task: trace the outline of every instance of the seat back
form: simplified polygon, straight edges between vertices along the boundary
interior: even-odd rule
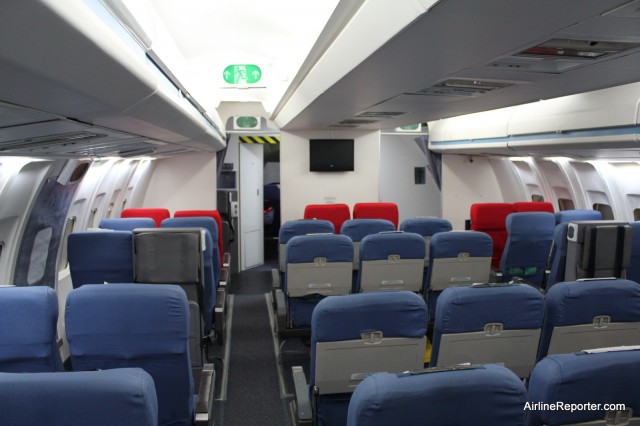
[[[56,331],[58,316],[58,303],[55,291],[49,287],[43,286],[35,287],[4,287],[0,288],[0,347],[0,371],[20,373],[31,372],[51,372],[63,370],[56,338]]]
[[[84,231],[71,233],[68,238],[67,251],[70,271],[73,287],[77,288],[85,284],[96,284],[116,282],[133,282],[134,278],[133,261],[133,237],[130,231]]]
[[[337,297],[328,297],[318,303],[312,317],[312,326],[310,372],[310,387],[316,395],[317,417],[320,424],[345,424],[350,394],[370,372],[398,372],[421,368],[423,363],[427,322],[427,308],[423,299],[414,293],[401,291],[388,293],[363,293]]]
[[[507,239],[506,220],[508,215],[515,212],[513,205],[509,203],[480,203],[471,205],[470,212],[471,224],[470,229],[472,230],[484,232],[490,236],[493,242],[492,268],[499,269],[500,260]]]
[[[383,232],[388,232],[396,230],[393,223],[384,219],[352,219],[344,222],[342,226],[341,233],[348,236],[352,240],[354,245],[353,268],[355,270],[359,270],[360,261],[359,255],[361,242],[366,236]]]
[[[546,212],[511,213],[507,218],[506,223],[508,235],[503,253],[500,262],[500,269],[503,274],[503,281],[509,281],[514,277],[520,277],[541,287],[545,274],[545,270],[552,246],[555,221],[553,214]]]
[[[223,259],[226,249],[224,245],[223,224],[220,213],[216,210],[179,210],[174,213],[174,218],[201,217],[211,217],[215,222],[217,231],[215,236],[212,231],[211,236],[215,243],[217,240],[218,251],[220,258],[220,263],[222,266],[224,259]]]
[[[527,377],[535,363],[543,317],[544,299],[541,293],[531,286],[524,284],[486,284],[464,287],[451,287],[443,291],[438,300],[436,309],[432,352],[430,366],[434,367],[466,363],[476,364],[491,363],[501,363],[522,378]]]
[[[546,298],[544,322],[538,355],[538,360],[549,354],[565,353],[596,348],[624,345],[640,345],[640,284],[632,281],[620,279],[602,279],[556,283],[548,292]]]
[[[626,278],[633,281],[640,283],[640,222],[636,221],[629,224],[632,230],[631,255],[629,264],[626,270]]]
[[[437,426],[454,425],[484,425],[503,426],[520,425],[524,423],[525,412],[522,408],[526,401],[526,390],[521,380],[510,370],[500,365],[489,364],[472,367],[451,369],[430,369],[403,374],[378,373],[368,377],[355,389],[349,405],[347,426],[363,426],[412,425],[425,424]]]
[[[349,206],[345,204],[312,204],[306,206],[304,212],[304,219],[316,219],[327,220],[333,223],[336,233],[341,233],[341,228],[343,223],[351,218]]]
[[[526,426],[587,425],[597,426],[616,425],[640,425],[640,393],[637,388],[640,378],[640,348],[636,347],[629,350],[616,350],[590,353],[586,352],[552,355],[540,361],[532,371],[528,388],[528,404],[531,408],[527,412]],[[542,408],[559,402],[565,403],[565,407],[576,407],[576,409],[567,409],[551,410]],[[624,409],[614,407],[620,404],[624,405]]]
[[[551,252],[549,259],[549,269],[550,271],[545,284],[547,290],[556,283],[564,281],[567,255],[567,238],[568,222],[561,222],[556,225],[553,236],[553,242]]]
[[[399,212],[397,204],[384,202],[373,202],[371,203],[355,203],[353,210],[353,219],[359,219],[363,218],[382,219],[388,220],[394,224],[394,230],[397,229],[399,220]]]
[[[121,218],[152,218],[156,224],[157,227],[160,227],[162,220],[166,219],[170,217],[170,213],[168,209],[162,208],[127,208],[121,212]]]
[[[590,221],[602,219],[602,212],[595,210],[563,210],[555,213],[555,219],[557,224],[562,223],[578,221],[586,220]]]
[[[554,213],[553,205],[549,202],[514,202],[513,205],[515,212],[543,212]]]
[[[403,220],[399,227],[400,231],[416,233],[422,236],[425,240],[426,245],[425,262],[425,266],[428,266],[430,240],[433,235],[439,232],[447,232],[452,230],[452,223],[446,219],[431,217],[417,217]]]
[[[416,292],[421,292],[423,283],[424,259],[426,249],[424,238],[417,234],[401,232],[390,232],[388,233],[380,233],[366,236],[361,242],[360,249],[360,257],[359,290],[363,292],[378,291],[387,291],[406,290]]]
[[[285,272],[286,246],[290,239],[296,236],[318,233],[334,233],[335,231],[332,222],[325,220],[303,219],[301,220],[287,221],[280,227],[279,234],[279,266],[281,274]]]
[[[194,411],[194,390],[189,353],[189,313],[187,299],[183,290],[175,285],[126,284],[114,285],[88,285],[72,291],[67,298],[65,320],[72,364],[76,370],[89,370],[134,367],[142,368],[151,375],[155,384],[158,403],[158,425],[191,424]]]
[[[154,382],[150,375],[140,368],[127,368],[101,371],[42,373],[23,374],[9,373],[0,373],[0,388],[8,389],[0,400],[0,408],[4,425],[38,426],[55,424],[73,426],[86,425],[105,426],[120,425],[143,426],[156,426],[158,422],[158,407]]]
[[[132,218],[107,218],[101,220],[98,227],[101,229],[111,230],[128,231],[132,231],[137,228],[153,228],[157,226],[154,220],[150,218]]]

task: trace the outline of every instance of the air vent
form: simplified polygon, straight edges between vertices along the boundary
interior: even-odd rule
[[[348,119],[340,122],[339,124],[346,125],[355,125],[372,124],[378,122],[379,120],[356,119],[355,119]]]
[[[639,47],[640,43],[622,42],[610,42],[590,40],[552,39],[551,40],[529,48],[517,54],[516,56],[535,57],[539,57],[550,58],[548,57],[575,59],[598,59],[608,55],[616,54],[623,51]]]
[[[420,90],[412,94],[422,95],[443,96],[465,97],[476,96],[495,90],[511,86],[514,83],[508,82],[502,82],[478,80],[456,79],[450,79],[435,85],[431,87]]]
[[[27,150],[46,147],[74,145],[80,142],[102,138],[106,137],[108,135],[84,131],[82,132],[75,132],[53,135],[49,135],[38,137],[28,138],[4,142],[0,143],[0,151]]]
[[[356,114],[355,117],[372,118],[383,119],[396,117],[405,114],[405,112],[400,112],[394,111],[390,112],[384,111],[363,111],[363,112]]]
[[[356,128],[360,125],[356,124],[334,124],[327,127],[331,128]]]

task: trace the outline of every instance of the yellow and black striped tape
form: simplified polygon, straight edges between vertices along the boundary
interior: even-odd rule
[[[241,143],[260,144],[278,144],[280,141],[280,136],[240,136],[239,138]]]

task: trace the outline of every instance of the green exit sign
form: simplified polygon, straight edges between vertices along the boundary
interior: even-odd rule
[[[234,64],[226,67],[223,72],[224,81],[229,84],[255,84],[262,78],[262,70],[257,65],[249,64],[240,64],[236,65]]]

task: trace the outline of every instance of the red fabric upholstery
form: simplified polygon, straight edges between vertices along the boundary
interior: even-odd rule
[[[216,222],[218,230],[218,242],[220,258],[221,265],[222,265],[224,256],[224,247],[222,229],[222,220],[220,215],[217,210],[182,210],[175,212],[174,217],[178,218],[181,217],[212,217]]]
[[[164,219],[170,218],[170,213],[168,209],[160,208],[129,208],[122,211],[121,216],[123,218],[132,218],[141,217],[152,218],[155,222],[157,227],[160,227],[161,223]]]
[[[399,217],[399,213],[397,204],[393,203],[375,202],[377,203],[358,203],[354,205],[353,214],[354,219],[366,218],[381,219],[385,219],[391,221],[396,229],[398,228]]]
[[[554,213],[554,209],[552,204],[548,202],[517,202],[513,204],[514,208],[516,212],[545,212]]]
[[[304,215],[304,219],[318,219],[327,220],[333,223],[335,229],[335,233],[339,235],[342,224],[347,220],[351,219],[351,213],[348,205],[344,204],[312,204],[305,207]]]
[[[480,203],[471,205],[470,215],[471,219],[471,230],[484,232],[491,236],[493,243],[492,268],[499,269],[500,259],[507,240],[506,217],[510,214],[516,211],[512,203]]]

